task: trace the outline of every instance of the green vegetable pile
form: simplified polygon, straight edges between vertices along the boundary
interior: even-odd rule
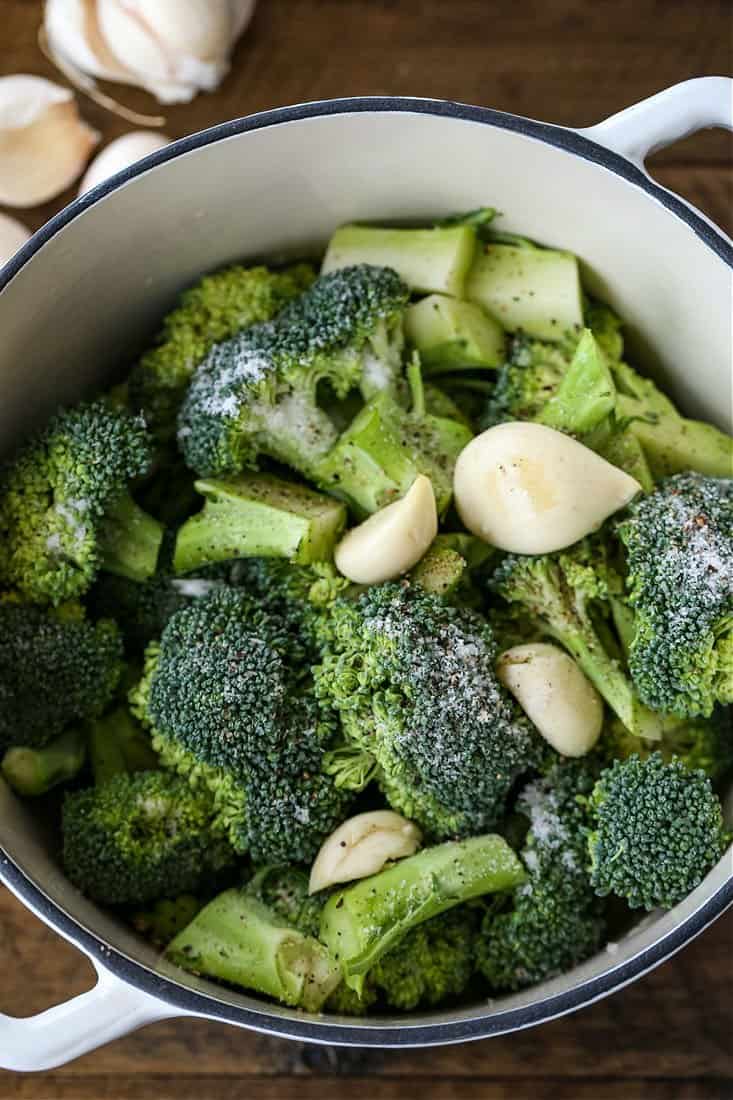
[[[304,1010],[347,1016],[410,1011],[520,990],[570,969],[625,933],[639,909],[672,908],[700,884],[730,843],[719,796],[733,773],[733,440],[711,425],[685,418],[655,383],[626,362],[620,318],[582,291],[576,257],[494,230],[494,211],[485,208],[419,230],[342,226],[330,241],[322,267],[228,267],[184,291],[152,346],[114,390],[62,410],[0,466],[0,754],[6,783],[45,814],[59,813],[64,873],[90,899],[109,907],[181,968]],[[506,421],[530,421],[566,433],[636,479],[642,492],[584,540],[557,552],[527,556],[502,552],[464,531],[452,498],[455,461],[475,434]],[[596,745],[580,757],[561,756],[540,733],[499,674],[498,656],[513,646],[549,642],[568,654],[602,699],[604,723]],[[431,479],[440,531],[424,557],[404,576],[367,586],[350,582],[335,566],[334,551],[346,530],[404,496],[419,474]],[[335,830],[356,816],[389,809],[408,820],[416,849],[310,891],[309,872]]]

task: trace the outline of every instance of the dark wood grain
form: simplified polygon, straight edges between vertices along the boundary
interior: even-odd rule
[[[578,1014],[528,1032],[464,1046],[400,1052],[317,1048],[258,1036],[204,1021],[162,1022],[56,1071],[27,1077],[0,1073],[0,1100],[210,1100],[327,1100],[355,1096],[384,1100],[429,1096],[433,1100],[728,1100],[733,1096],[733,1013],[731,1009],[733,918],[726,917],[685,951],[640,982]],[[731,70],[731,6],[729,0],[551,0],[492,0],[261,0],[255,20],[236,51],[231,75],[217,93],[167,109],[166,133],[178,137],[228,118],[287,103],[332,96],[387,93],[443,97],[487,105],[568,125],[587,125],[677,80]],[[92,986],[91,965],[0,889],[0,1011],[27,1016]],[[721,131],[708,131],[670,148],[650,162],[653,174],[732,232],[731,138]],[[0,73],[32,72],[60,79],[35,46],[41,6],[34,0],[0,0]],[[81,97],[82,112],[107,141],[130,128]],[[33,229],[74,196],[73,188],[54,202],[19,215]],[[144,111],[157,110],[151,98],[131,88],[112,89],[125,104]]]

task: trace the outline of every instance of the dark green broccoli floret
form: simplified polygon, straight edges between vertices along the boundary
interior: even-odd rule
[[[92,899],[108,904],[141,904],[163,897],[174,897],[183,892],[195,891],[206,878],[232,861],[233,853],[229,845],[211,836],[212,808],[210,799],[191,789],[185,780],[165,772],[154,771],[119,775],[103,785],[68,795],[64,803],[62,820],[64,869],[71,881]]]
[[[599,538],[584,540],[563,553],[535,556],[507,555],[495,571],[489,583],[492,589],[525,616],[539,634],[555,639],[567,649],[602,696],[630,731],[643,736],[659,736],[662,717],[652,714],[637,697],[632,683],[624,669],[619,655],[609,649],[602,616],[611,614],[607,602],[610,592],[620,587],[621,582],[607,562],[605,543]]]
[[[637,755],[616,763],[602,773],[589,800],[589,807],[593,816],[593,828],[588,841],[591,860],[591,882],[600,897],[612,893],[624,898],[632,908],[670,908],[682,900],[697,886],[721,856],[729,839],[725,832],[721,804],[704,772],[688,770],[680,761],[665,762],[660,752],[643,761]]]
[[[484,920],[478,954],[479,968],[494,990],[514,991],[565,971],[593,953],[600,944],[604,928],[601,904],[591,888],[587,867],[586,815],[577,797],[588,796],[597,774],[591,761],[554,763],[546,776],[524,787],[516,808],[529,819],[530,827],[521,854],[528,871],[527,881],[516,890],[507,904],[489,910]]]
[[[251,325],[267,321],[275,315],[287,301],[307,288],[315,277],[310,265],[301,264],[278,273],[261,266],[248,268],[237,265],[207,276],[181,295],[178,306],[165,318],[155,346],[144,355],[131,374],[130,390],[133,403],[143,410],[147,422],[158,437],[167,438],[174,433],[177,411],[193,373],[215,343],[229,338]]]
[[[114,617],[122,633],[126,648],[131,653],[139,653],[151,641],[159,636],[172,615],[190,603],[194,593],[202,586],[211,587],[214,582],[177,581],[166,573],[159,573],[147,581],[140,583],[110,574],[101,574],[87,598],[96,615]]]
[[[665,716],[661,741],[646,741],[633,735],[616,719],[611,720],[604,729],[599,748],[606,762],[610,764],[615,759],[625,759],[634,754],[646,760],[654,751],[659,751],[666,762],[676,757],[691,770],[702,769],[714,783],[724,779],[733,769],[733,732],[730,713],[723,708],[718,708],[710,718],[701,717],[680,719],[673,716]]]
[[[508,362],[497,372],[494,389],[481,420],[481,428],[487,428],[506,421],[535,419],[555,393],[568,369],[574,350],[574,341],[566,341],[560,344],[549,344],[531,340],[521,334],[510,339]]]
[[[38,749],[47,744],[70,724],[100,714],[111,699],[123,669],[121,640],[115,624],[107,619],[94,623],[85,621],[81,608],[69,606],[49,612],[19,604],[0,604],[0,750],[16,744]]]
[[[438,597],[409,584],[386,584],[372,587],[355,601],[338,600],[324,629],[325,660],[315,670],[317,692],[324,702],[338,710],[347,740],[372,755],[379,764],[379,781],[390,804],[438,837],[473,834],[493,825],[501,816],[510,787],[538,758],[540,740],[500,685],[494,672],[495,648],[489,625],[474,613],[449,606]]]
[[[161,526],[134,503],[128,491],[130,481],[147,473],[151,462],[150,442],[142,420],[100,401],[61,412],[0,471],[0,578],[37,603],[57,603],[80,596],[88,589],[100,567],[139,580],[154,574],[163,533]]]
[[[347,798],[322,769],[324,752],[335,731],[332,720],[321,711],[308,690],[305,651],[296,631],[284,620],[263,610],[243,591],[223,587],[174,615],[163,632],[159,649],[151,654],[142,688],[137,690],[137,709],[154,728],[153,741],[165,764],[186,774],[191,755],[205,771],[193,770],[197,781],[216,793],[219,807],[218,822],[235,835],[237,850],[249,849],[256,860],[308,860],[342,817]]]
[[[163,948],[191,922],[203,906],[202,902],[192,894],[182,894],[177,897],[158,901],[148,909],[135,912],[131,917],[131,921],[136,930],[156,946]]]
[[[196,371],[180,412],[178,437],[186,462],[203,477],[230,475],[255,465],[259,454],[266,454],[309,475],[337,438],[337,429],[315,400],[318,383],[326,379],[339,397],[360,384],[366,395],[391,385],[401,370],[402,316],[408,291],[397,275],[389,269],[360,265],[320,277],[313,286],[283,309],[275,321],[256,326],[214,347]]]
[[[733,703],[733,480],[714,479],[692,474],[680,474],[663,482],[654,493],[633,503],[628,517],[618,527],[625,548],[628,568],[629,601],[634,610],[635,634],[629,650],[629,666],[640,696],[649,706],[685,717],[711,714],[716,704]]]

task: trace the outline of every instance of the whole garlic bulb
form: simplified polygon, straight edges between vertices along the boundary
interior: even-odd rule
[[[92,160],[80,184],[79,196],[111,176],[170,143],[170,139],[165,135],[149,131],[135,131],[124,135],[109,144]]]
[[[0,78],[0,203],[13,207],[31,207],[53,198],[64,190],[80,175],[89,156],[99,140],[99,135],[80,119],[75,96],[70,90],[38,76],[21,74]]]
[[[51,51],[85,74],[139,86],[151,92],[163,103],[187,102],[201,90],[215,90],[228,70],[231,49],[253,15],[255,0],[90,0],[47,0],[44,26]]]
[[[30,233],[19,221],[4,214],[0,213],[0,269],[30,237]]]

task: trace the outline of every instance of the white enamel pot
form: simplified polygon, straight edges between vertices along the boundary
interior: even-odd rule
[[[301,254],[323,243],[337,224],[354,219],[424,219],[489,203],[506,213],[501,226],[576,252],[582,259],[587,285],[613,305],[628,322],[633,353],[663,380],[688,413],[731,427],[731,242],[699,212],[651,180],[642,166],[647,153],[707,125],[731,126],[731,80],[707,77],[678,85],[587,130],[575,131],[453,102],[381,98],[327,101],[271,111],[222,125],[174,143],[90,191],[46,224],[0,273],[0,439],[5,450],[61,400],[73,399],[122,372],[180,290],[203,272],[236,259]],[[0,1016],[0,1066],[20,1071],[50,1068],[154,1020],[180,1016],[208,1017],[262,1032],[316,1042],[371,1046],[432,1045],[489,1036],[537,1024],[579,1008],[622,987],[673,954],[719,916],[733,900],[733,868],[729,851],[695,892],[672,911],[646,918],[610,952],[604,951],[572,971],[520,994],[445,1011],[355,1020],[301,1014],[161,966],[154,951],[120,922],[79,895],[64,878],[57,859],[58,837],[47,835],[5,787],[0,787],[0,877],[32,912],[91,957],[100,979],[93,990],[30,1019]]]

